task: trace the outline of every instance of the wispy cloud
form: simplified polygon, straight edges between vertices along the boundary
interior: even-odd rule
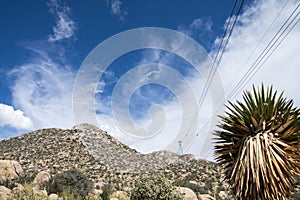
[[[127,13],[124,9],[122,5],[124,3],[120,0],[106,0],[107,4],[110,8],[112,14],[116,15],[119,19],[124,20],[127,14]]]
[[[241,79],[255,62],[268,43],[284,23],[298,3],[296,0],[290,1],[271,27],[270,26],[277,15],[283,7],[285,2],[279,0],[275,1],[271,0],[266,0],[264,1],[257,1],[247,8],[243,14],[239,18],[239,20],[233,32],[228,45],[227,50],[224,54],[219,70],[223,78],[223,83],[227,91],[227,95],[237,84],[238,86]],[[298,76],[300,73],[299,62],[300,64],[300,58],[297,54],[299,51],[300,42],[299,38],[300,32],[300,24],[298,24],[277,49],[273,54],[249,81],[242,89],[252,90],[251,89],[252,84],[259,85],[263,82],[265,85],[269,85],[273,84],[275,88],[281,91],[285,91],[285,95],[290,98],[294,99],[297,106],[300,106],[300,94],[297,87],[300,83]],[[230,99],[233,100],[240,98],[242,93],[241,92]],[[216,39],[216,47],[220,41],[220,39]],[[211,55],[213,56],[216,52],[212,50]]]
[[[189,28],[196,31],[208,33],[206,32],[212,32],[212,26],[213,24],[210,18],[197,18],[192,21],[192,22],[189,26]]]
[[[56,24],[53,28],[53,34],[50,35],[46,41],[38,40],[25,44],[24,47],[28,50],[29,58],[27,62],[14,67],[8,74],[9,78],[12,80],[11,87],[13,102],[14,106],[20,108],[32,121],[34,129],[49,127],[53,127],[70,128],[73,124],[72,99],[72,95],[73,83],[75,74],[71,65],[70,67],[65,57],[65,52],[66,50],[59,42],[73,37],[76,26],[75,22],[69,17],[71,11],[69,7],[60,4],[59,0],[50,0],[48,4],[50,12],[53,14],[56,19]]]
[[[15,110],[13,106],[2,104],[0,102],[0,127],[9,126],[18,130],[29,130],[33,129],[33,123],[29,117],[25,116],[23,111],[19,110]]]
[[[182,32],[190,36],[194,35],[192,34],[200,35],[202,36],[210,33],[213,31],[212,28],[213,23],[211,19],[212,18],[196,18],[188,25],[181,25],[178,27],[178,31]]]
[[[178,31],[183,33],[197,40],[198,41],[208,50],[210,49],[212,45],[215,38],[215,34],[212,28],[213,24],[213,22],[210,17],[201,18],[196,18],[189,23],[191,24],[185,25],[179,25],[177,29]]]
[[[69,7],[60,5],[58,1],[59,0],[51,0],[48,4],[50,12],[52,13],[56,20],[56,24],[53,28],[53,34],[49,35],[48,37],[48,41],[53,42],[61,41],[62,40],[71,38],[74,36],[74,32],[76,28],[76,24],[69,16],[71,11]]]
[[[57,127],[68,128],[73,125],[72,104],[72,90],[74,77],[74,73],[71,71],[69,66],[58,62],[59,58],[59,54],[52,57],[49,57],[48,53],[40,49],[30,53],[35,57],[28,62],[19,66],[17,66],[8,74],[14,81],[11,88],[14,105],[21,108],[32,120],[34,124],[34,128],[53,127]]]

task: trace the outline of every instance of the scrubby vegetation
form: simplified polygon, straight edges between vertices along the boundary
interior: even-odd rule
[[[170,180],[166,179],[164,176],[160,175],[154,175],[150,176],[143,176],[139,178],[136,179],[133,184],[133,190],[132,188],[130,199],[133,200],[142,200],[146,199],[149,200],[179,200],[183,199],[181,195],[172,184]]]
[[[20,188],[12,190],[12,192],[8,198],[8,200],[38,200],[45,199],[47,198],[47,194],[40,192],[35,191],[32,184],[25,184]]]
[[[93,187],[93,182],[86,177],[83,173],[76,169],[71,169],[58,174],[51,179],[49,185],[48,190],[50,193],[61,194],[64,192],[68,192],[74,194],[74,197],[82,197],[84,198],[92,191]]]

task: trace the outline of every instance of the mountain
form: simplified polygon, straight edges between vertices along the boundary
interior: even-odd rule
[[[94,179],[101,179],[111,172],[118,173],[138,173],[156,171],[162,170],[172,163],[177,163],[178,157],[176,153],[165,151],[160,151],[149,154],[142,154],[120,142],[111,136],[106,132],[90,124],[81,124],[69,129],[65,129],[54,128],[42,129],[25,134],[18,137],[12,138],[6,140],[0,141],[0,159],[16,160],[20,162],[24,169],[29,174],[33,174],[39,171],[45,170],[50,172],[66,170],[72,168],[78,168],[84,171]],[[192,157],[191,155],[186,157]]]
[[[152,154],[142,154],[130,148],[124,144],[120,142],[105,132],[96,127],[92,125],[86,124],[81,124],[81,125],[73,127],[77,132],[80,141],[94,158],[103,164],[105,164],[119,171],[124,172],[140,172],[157,170],[167,165],[171,162],[177,161],[177,154],[169,152],[169,157],[174,159],[169,160],[165,160],[161,154],[154,153]]]
[[[178,165],[178,158],[175,152],[163,151],[159,151],[148,154],[142,154],[120,142],[111,136],[106,132],[90,124],[81,124],[69,129],[50,128],[37,130],[11,139],[0,141],[0,159],[11,160],[15,160],[19,162],[23,168],[25,173],[28,177],[32,177],[40,171],[47,171],[52,174],[74,168],[77,168],[96,183],[99,182],[109,183],[120,189],[129,187],[132,179],[142,174],[162,173],[170,179],[176,181],[187,183],[190,181],[196,183],[198,190],[207,191],[204,193],[211,193],[214,187],[212,183],[218,183],[221,189],[225,190],[224,184],[220,181],[221,173],[221,169],[214,163],[204,160],[197,160],[191,155],[185,155],[186,166]]]
[[[0,141],[0,160],[14,160],[19,162],[24,170],[25,178],[32,179],[38,172],[47,171],[53,174],[67,170],[77,168],[95,183],[110,183],[115,189],[123,190],[130,187],[131,182],[134,178],[143,174],[150,174],[157,173],[164,174],[168,179],[173,180],[175,184],[191,188],[197,195],[204,194],[216,195],[220,199],[233,199],[228,184],[223,181],[222,174],[222,169],[215,163],[205,160],[195,159],[193,155],[184,155],[185,165],[178,165],[178,157],[176,153],[167,151],[159,151],[148,154],[142,154],[120,142],[104,131],[90,124],[81,124],[69,129],[50,128],[37,130],[14,138]],[[295,192],[300,192],[299,182],[299,178]]]

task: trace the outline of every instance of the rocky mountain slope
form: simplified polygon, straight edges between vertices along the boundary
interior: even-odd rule
[[[25,134],[18,137],[12,138],[6,140],[0,141],[0,159],[14,160],[19,161],[26,171],[30,173],[43,170],[52,171],[60,171],[72,168],[78,168],[83,170],[95,179],[103,177],[103,172],[131,173],[148,172],[161,170],[170,164],[177,161],[177,154],[166,151],[161,151],[148,154],[142,154],[130,148],[117,140],[104,131],[92,125],[86,124],[82,124],[66,130],[56,128],[42,129]]]
[[[149,154],[142,154],[128,147],[117,140],[104,131],[92,125],[86,124],[82,124],[66,130],[56,128],[42,129],[25,134],[18,137],[0,141],[0,160],[14,160],[19,162],[24,169],[24,173],[28,178],[33,177],[39,172],[46,171],[51,174],[75,168],[81,171],[95,183],[108,183],[119,189],[123,190],[129,187],[132,180],[137,176],[144,174],[162,173],[169,179],[174,181],[177,185],[190,187],[198,194],[208,194],[225,199],[231,198],[228,185],[222,181],[222,175],[221,168],[216,164],[212,162],[204,160],[197,160],[191,155],[185,155],[186,166],[178,166],[176,153],[165,151],[160,151]]]
[[[81,125],[73,127],[73,130],[76,130],[77,134],[75,135],[79,136],[79,142],[83,144],[92,156],[101,163],[109,166],[120,172],[140,172],[157,170],[167,165],[171,162],[174,162],[177,158],[176,154],[169,152],[169,159],[165,160],[163,157],[162,152],[158,153],[148,154],[141,154],[125,145],[121,143],[110,135],[94,126],[86,124],[81,124]]]

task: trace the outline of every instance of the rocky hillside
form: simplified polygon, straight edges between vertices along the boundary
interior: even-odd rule
[[[54,128],[44,129],[39,130],[0,142],[0,159],[15,160],[21,164],[27,176],[32,176],[40,171],[48,171],[52,173],[65,170],[72,168],[77,168],[83,170],[90,178],[97,179],[105,178],[106,174],[114,171],[112,168],[96,160],[89,152],[80,141],[79,130],[75,129],[66,130]]]
[[[125,145],[114,138],[105,132],[94,126],[87,124],[83,124],[73,127],[72,130],[76,130],[76,135],[79,139],[79,143],[83,144],[92,156],[98,161],[103,164],[113,168],[120,172],[137,172],[154,171],[159,169],[178,159],[175,153],[167,152],[158,152],[151,154],[141,154]],[[165,159],[165,154],[168,154],[168,159]]]
[[[21,136],[0,141],[0,159],[17,160],[29,174],[34,172],[43,171],[60,171],[72,168],[78,168],[85,172],[94,179],[103,178],[109,173],[135,173],[157,171],[163,169],[171,163],[177,162],[177,155],[171,152],[165,151],[154,152],[150,154],[142,154],[130,148],[117,140],[104,131],[92,125],[86,124],[82,124],[66,130],[56,128],[42,129],[22,135]]]
[[[43,129],[28,133],[21,136],[0,141],[0,160],[14,160],[19,162],[24,170],[25,178],[31,178],[41,171],[45,171],[53,174],[75,168],[82,172],[95,183],[110,184],[117,189],[126,191],[126,188],[130,188],[131,181],[137,176],[144,174],[153,174],[158,173],[163,174],[177,185],[191,188],[196,193],[198,197],[202,194],[207,194],[217,197],[217,199],[232,199],[228,185],[222,181],[222,172],[220,167],[215,163],[204,160],[197,160],[191,155],[183,155],[186,162],[185,166],[178,166],[176,153],[166,151],[160,151],[149,154],[142,154],[128,147],[117,140],[104,131],[92,125],[86,124],[82,124],[66,130],[55,128]],[[296,191],[299,192],[298,185]]]
[[[198,182],[203,189],[212,191],[212,182],[220,182],[221,171],[215,164],[208,161],[194,159],[193,155],[186,155],[185,158],[187,162],[185,167],[178,167],[177,162],[177,154],[166,151],[160,151],[149,154],[142,154],[121,143],[107,133],[92,125],[86,124],[82,124],[66,130],[56,128],[44,129],[39,130],[10,139],[0,141],[0,160],[16,160],[21,164],[27,176],[32,176],[41,171],[46,171],[53,173],[70,169],[75,168],[79,169],[95,182],[108,182],[120,188],[127,187],[131,180],[135,177],[146,173],[163,173],[169,178],[174,180],[191,181]],[[223,185],[223,182],[218,185]]]

